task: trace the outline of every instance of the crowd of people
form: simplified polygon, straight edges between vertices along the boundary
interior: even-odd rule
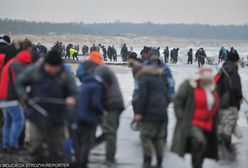
[[[179,48],[174,48],[170,49],[167,45],[163,51],[163,59],[160,53],[160,47],[152,47],[144,46],[140,53],[140,57],[142,60],[146,60],[148,56],[148,53],[152,50],[156,51],[160,58],[164,63],[177,64],[179,60],[182,63],[184,63],[182,59],[179,56]],[[117,58],[118,56],[117,51],[114,46],[114,45],[106,47],[104,45],[100,44],[97,45],[93,43],[91,47],[84,45],[82,47],[82,56],[87,56],[93,51],[98,51],[104,61],[117,62]],[[204,48],[201,47],[195,51],[195,59],[193,58],[194,52],[192,48],[189,49],[186,55],[188,59],[185,63],[189,64],[193,64],[193,62],[197,62],[199,68],[203,66],[206,62],[211,65],[211,63],[212,65],[214,60],[213,59],[208,57]],[[57,41],[52,48],[52,49],[56,50],[61,53],[64,58],[67,59],[79,60],[78,57],[80,52],[79,49],[79,45],[68,44],[65,48],[65,45],[61,42]],[[133,47],[128,48],[125,42],[121,47],[120,52],[121,61],[123,62],[127,62],[128,58],[133,51]],[[218,64],[221,62],[225,61],[230,53],[231,52],[236,52],[236,51],[232,46],[229,51],[222,46],[219,51],[218,60]],[[38,43],[36,46],[37,49],[39,54],[44,55],[47,51],[47,47]]]
[[[0,69],[1,73],[0,80],[0,105],[1,111],[0,115],[1,125],[1,153],[12,155],[25,151],[33,157],[30,162],[39,163],[62,163],[67,162],[73,165],[72,167],[87,167],[89,160],[89,152],[96,145],[98,138],[103,138],[106,143],[105,148],[106,164],[110,167],[116,163],[115,159],[117,147],[117,133],[121,115],[125,108],[123,97],[116,75],[109,67],[104,64],[105,58],[110,55],[115,61],[114,46],[109,46],[108,50],[102,45],[93,45],[90,49],[83,45],[83,54],[89,53],[88,59],[80,63],[74,76],[69,64],[64,63],[62,57],[64,49],[67,55],[77,58],[79,46],[64,47],[59,41],[49,52],[41,44],[35,45],[27,39],[19,42],[12,42],[8,36],[2,36],[0,40]],[[224,57],[220,54],[225,62],[219,72],[215,75],[211,68],[203,67],[206,54],[203,48],[198,49],[195,56],[200,66],[194,76],[181,84],[177,92],[175,92],[175,83],[170,68],[165,64],[169,62],[169,50],[167,46],[164,52],[164,62],[160,57],[160,48],[145,47],[141,52],[142,58],[138,58],[137,52],[128,52],[126,44],[124,44],[121,51],[123,61],[127,61],[132,70],[135,83],[132,101],[134,116],[132,123],[136,124],[136,130],[140,131],[143,154],[143,168],[152,168],[153,151],[155,151],[156,159],[156,168],[162,168],[163,162],[164,147],[167,141],[167,127],[169,120],[167,112],[169,104],[173,102],[176,119],[176,125],[172,142],[171,151],[182,157],[187,153],[192,154],[192,168],[203,168],[204,158],[221,159],[227,159],[217,151],[224,148],[231,153],[235,153],[235,149],[232,143],[232,136],[237,125],[238,115],[243,97],[240,77],[238,73],[238,67],[240,58],[238,52],[234,50]],[[176,65],[179,49],[173,49],[170,55]],[[103,137],[95,137],[98,125],[103,129]],[[191,48],[188,53],[188,64],[193,62],[193,52]],[[80,86],[76,86],[75,77],[81,82]],[[104,50],[102,55],[100,49]]]

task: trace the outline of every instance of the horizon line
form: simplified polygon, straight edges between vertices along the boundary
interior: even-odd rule
[[[117,20],[110,22],[90,22],[76,21],[64,22],[46,21],[42,21],[32,20],[22,19],[6,18],[2,18],[0,17],[1,20],[21,21],[29,22],[44,23],[61,24],[107,24],[120,23],[137,24],[145,24],[162,25],[200,25],[217,26],[248,26],[248,23],[238,24],[218,24],[200,23],[158,23],[150,21],[143,22],[139,22],[123,21]]]

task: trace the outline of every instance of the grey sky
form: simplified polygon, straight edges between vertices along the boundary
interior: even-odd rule
[[[248,5],[248,0],[0,0],[0,18],[6,18],[21,19],[39,21],[66,22],[73,22],[73,21],[90,23],[95,22],[111,22],[116,20],[140,23],[150,21],[156,23],[185,23],[230,24],[241,24],[248,23],[248,13],[247,9]]]

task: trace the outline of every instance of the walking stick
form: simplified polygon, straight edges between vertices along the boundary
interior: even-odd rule
[[[65,101],[63,99],[55,98],[44,98],[37,97],[30,99],[27,101],[28,105],[30,105],[31,106],[41,114],[46,117],[48,116],[47,112],[44,108],[37,104],[37,102],[40,102],[54,104],[61,104],[61,105],[65,104]],[[6,108],[14,106],[20,105],[20,102],[17,100],[11,100],[13,101],[0,102],[0,109]]]

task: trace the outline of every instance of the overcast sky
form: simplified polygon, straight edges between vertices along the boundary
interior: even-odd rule
[[[87,22],[85,23],[102,22],[125,21],[138,23],[150,21],[156,23],[190,23],[215,24],[241,24],[248,23],[248,0],[0,0],[0,17],[4,18],[21,19],[39,21],[66,22]]]

